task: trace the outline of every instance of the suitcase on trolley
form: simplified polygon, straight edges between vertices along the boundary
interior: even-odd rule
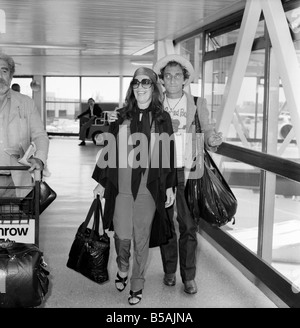
[[[15,242],[7,240],[0,240],[0,308],[27,308],[40,306],[43,301],[48,291],[49,281],[48,277],[49,273],[46,269],[46,264],[44,260],[42,251],[34,244],[28,244]]]
[[[43,252],[39,248],[39,208],[40,176],[38,171],[37,176],[35,172],[34,183],[30,186],[22,187],[16,186],[9,188],[31,188],[29,196],[23,197],[1,197],[0,200],[0,308],[26,308],[39,306],[43,301],[48,291],[49,282],[47,266],[44,260]],[[27,170],[28,167],[18,167],[0,167],[0,169],[21,170]]]

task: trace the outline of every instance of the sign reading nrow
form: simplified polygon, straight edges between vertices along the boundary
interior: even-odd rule
[[[0,225],[0,239],[8,239],[16,242],[27,243],[34,243],[35,229],[35,221],[32,219],[22,223],[12,223],[8,222],[6,224],[4,220]]]

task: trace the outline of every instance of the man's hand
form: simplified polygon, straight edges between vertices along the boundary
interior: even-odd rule
[[[43,162],[39,159],[34,157],[32,157],[28,159],[28,163],[29,162],[31,166],[28,171],[31,172],[35,171],[33,170],[38,170],[43,171],[44,167],[44,166]]]
[[[173,205],[175,200],[175,194],[172,188],[168,188],[166,191],[166,195],[165,208],[169,207]]]
[[[211,147],[216,147],[220,145],[221,145],[222,141],[223,141],[222,138],[222,134],[223,133],[220,132],[216,133],[212,135],[208,138],[208,145]]]

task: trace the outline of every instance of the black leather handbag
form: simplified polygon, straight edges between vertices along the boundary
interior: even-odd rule
[[[39,212],[40,214],[56,199],[57,195],[55,191],[44,181],[41,181],[40,184],[40,201]]]
[[[86,219],[79,227],[76,234],[69,253],[69,257],[66,266],[78,272],[97,283],[101,284],[109,280],[109,277],[107,267],[109,258],[110,246],[110,238],[103,229],[103,235],[99,235],[100,215],[102,220],[103,216],[102,205],[99,197],[94,199],[88,213]],[[92,216],[94,216],[94,220],[92,228],[87,228]]]
[[[49,273],[46,269],[46,264],[44,260],[42,251],[34,244],[19,243],[1,239],[0,242],[0,308],[27,308],[40,306],[43,301],[48,291],[49,281],[48,277]]]
[[[39,184],[39,214],[43,213],[46,208],[56,199],[57,195],[55,191],[44,181],[40,181]],[[21,203],[21,209],[26,213],[30,213],[34,208],[31,207],[32,203],[33,205],[33,200],[35,196],[33,189],[23,200]]]

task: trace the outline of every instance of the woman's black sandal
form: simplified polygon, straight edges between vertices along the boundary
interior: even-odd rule
[[[124,277],[125,278],[120,277],[119,273],[117,271],[117,279],[115,279],[115,285],[118,291],[122,292],[125,288],[127,284],[127,282],[128,276]],[[117,286],[117,282],[118,283],[122,284],[122,288],[120,288]]]
[[[128,297],[128,301],[130,305],[135,305],[139,303],[142,299],[142,288],[141,290],[134,292],[131,290],[130,291],[130,296]],[[134,300],[132,299],[136,299],[139,301],[135,302],[131,302]]]

